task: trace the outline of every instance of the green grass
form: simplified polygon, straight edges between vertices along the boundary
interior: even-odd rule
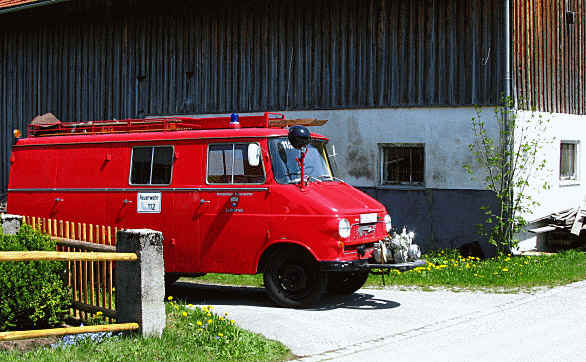
[[[244,286],[263,287],[264,285],[263,278],[262,274],[250,275],[243,275],[221,274],[210,273],[200,277],[194,278],[187,277],[181,278],[181,281],[188,281],[197,283],[208,284],[232,285],[235,286]]]
[[[417,268],[411,271],[402,273],[394,271],[385,280],[386,284],[396,286],[441,287],[471,289],[484,289],[508,292],[513,292],[530,289],[536,287],[552,287],[586,279],[586,253],[571,250],[556,254],[540,256],[503,256],[482,260],[474,258],[463,258],[455,251],[442,251],[427,255],[426,258],[429,263],[426,267]],[[382,278],[378,276],[370,276],[366,286],[378,287],[382,286]]]
[[[226,315],[216,315],[210,307],[188,307],[170,300],[166,305],[167,317],[167,326],[161,338],[141,338],[135,335],[112,338],[98,344],[87,341],[78,345],[55,349],[45,348],[25,353],[15,352],[0,352],[0,360],[5,361],[33,360],[37,361],[118,361],[122,360],[141,361],[181,361],[196,360],[201,361],[234,360],[276,361],[292,358],[290,351],[281,343],[266,339],[260,335],[249,332],[240,328]]]
[[[385,275],[385,285],[405,287],[417,286],[426,289],[440,287],[460,289],[482,289],[511,292],[538,287],[552,287],[586,279],[586,253],[572,250],[551,255],[539,256],[503,256],[482,260],[474,258],[463,258],[454,250],[446,250],[423,255],[429,264],[424,267],[401,273],[396,271],[391,271],[389,275]],[[262,275],[243,275],[209,274],[204,277],[183,279],[201,283],[263,287]],[[382,279],[380,275],[371,275],[365,286],[377,288],[383,286]]]

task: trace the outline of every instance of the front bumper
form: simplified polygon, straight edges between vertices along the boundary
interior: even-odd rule
[[[419,267],[423,267],[428,263],[424,260],[420,259],[412,262],[393,264],[378,264],[369,262],[369,260],[340,261],[324,261],[320,262],[320,271],[337,272],[351,272],[378,269],[393,269],[401,271],[401,272],[410,270]]]

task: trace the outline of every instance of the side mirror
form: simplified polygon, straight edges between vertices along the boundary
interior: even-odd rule
[[[255,143],[252,143],[248,145],[248,162],[250,166],[257,167],[260,163],[261,150],[259,145]]]

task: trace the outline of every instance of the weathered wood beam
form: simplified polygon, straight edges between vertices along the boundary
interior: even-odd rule
[[[6,341],[26,339],[42,337],[67,335],[74,334],[106,332],[115,332],[131,330],[136,330],[140,327],[138,323],[122,323],[120,324],[98,325],[93,326],[73,327],[60,328],[23,331],[0,332],[0,341]]]
[[[30,251],[7,251],[5,252],[0,252],[0,262],[5,261],[38,261],[42,260],[63,261],[134,261],[138,260],[137,254],[131,253],[121,253],[99,252],[74,252]]]

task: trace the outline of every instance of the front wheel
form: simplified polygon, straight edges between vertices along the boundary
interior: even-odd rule
[[[263,275],[265,287],[270,298],[278,305],[284,307],[302,308],[310,306],[318,302],[326,288],[327,282],[327,274],[320,271],[318,263],[308,254],[298,251],[286,250],[284,249],[277,252],[271,256],[267,264]]]
[[[369,271],[358,271],[356,272],[330,272],[328,276],[328,284],[327,289],[329,293],[343,295],[349,295],[353,293],[362,287],[368,278],[369,274]]]

